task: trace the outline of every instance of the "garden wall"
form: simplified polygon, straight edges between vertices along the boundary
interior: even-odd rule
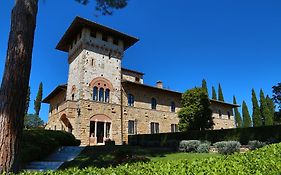
[[[135,135],[130,135],[128,139],[129,145],[150,146],[174,146],[178,142],[182,140],[205,140],[209,141],[213,143],[220,141],[234,140],[238,141],[242,144],[247,144],[251,140],[255,140],[273,142],[281,142],[281,125],[277,125],[273,126],[268,126],[245,128],[224,129],[218,130],[194,131],[183,132],[171,133],[149,134]]]

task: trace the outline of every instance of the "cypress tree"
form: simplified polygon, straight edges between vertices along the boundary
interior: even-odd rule
[[[270,122],[269,120],[269,122],[272,126],[274,122],[275,107],[273,100],[267,95],[266,98],[267,108],[268,106],[270,116],[269,117]]]
[[[265,126],[271,125],[273,124],[273,120],[271,116],[270,115],[270,111],[267,105],[267,104],[262,88],[260,91],[260,106],[261,112],[263,123],[263,125],[267,125]]]
[[[39,116],[39,114],[41,107],[42,98],[43,92],[43,86],[42,81],[39,86],[39,87],[36,98],[34,101],[34,106],[35,114]]]
[[[218,100],[224,102],[224,99],[222,89],[220,84],[219,83],[218,92]]]
[[[26,100],[25,114],[25,116],[28,112],[30,100],[30,85],[28,88]]]
[[[253,111],[252,115],[253,125],[255,127],[262,126],[262,119],[260,109],[256,95],[255,91],[254,90],[253,88],[252,91],[252,99]]]
[[[237,106],[235,109],[234,107],[234,111],[235,123],[237,128],[241,128],[242,126],[242,121],[240,111],[239,113]],[[233,95],[233,104],[237,104],[236,99],[235,95],[234,97]]]
[[[203,79],[202,82],[202,88],[206,93],[208,97],[209,97],[207,85],[207,83],[205,79]]]
[[[245,101],[243,101],[242,106],[243,123],[243,128],[251,127],[251,120],[247,105]]]
[[[212,86],[212,98],[213,100],[217,100],[217,96],[216,91],[214,86]]]

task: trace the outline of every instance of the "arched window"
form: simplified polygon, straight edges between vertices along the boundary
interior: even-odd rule
[[[156,109],[157,103],[156,99],[154,98],[152,98],[151,101],[151,109]]]
[[[228,117],[229,121],[230,119],[230,117],[231,115],[229,111],[227,111]]]
[[[128,94],[128,106],[134,106],[134,96],[132,94]]]
[[[72,101],[74,101],[74,94],[72,94]]]
[[[171,112],[175,112],[175,111],[176,105],[175,107],[175,102],[172,101],[171,104]]]
[[[110,90],[108,89],[106,89],[105,94],[105,102],[109,103],[110,95]]]
[[[93,100],[96,101],[98,100],[98,88],[95,86],[93,89]]]
[[[222,112],[219,108],[218,113],[219,111],[219,117],[222,118]]]
[[[104,102],[104,90],[105,89],[101,88],[99,90],[99,100],[100,102]]]

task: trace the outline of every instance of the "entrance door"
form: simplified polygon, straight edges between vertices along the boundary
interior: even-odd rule
[[[103,143],[104,133],[104,122],[97,122],[97,143]]]

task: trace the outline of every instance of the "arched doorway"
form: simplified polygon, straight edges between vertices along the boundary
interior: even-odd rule
[[[60,119],[66,128],[67,128],[67,132],[72,133],[73,128],[70,122],[66,116],[66,114],[63,114],[60,118]]]
[[[93,144],[103,144],[106,139],[110,139],[111,137],[111,127],[112,120],[107,116],[103,114],[98,114],[91,117],[90,122],[90,134],[89,132],[90,140],[90,145]]]

